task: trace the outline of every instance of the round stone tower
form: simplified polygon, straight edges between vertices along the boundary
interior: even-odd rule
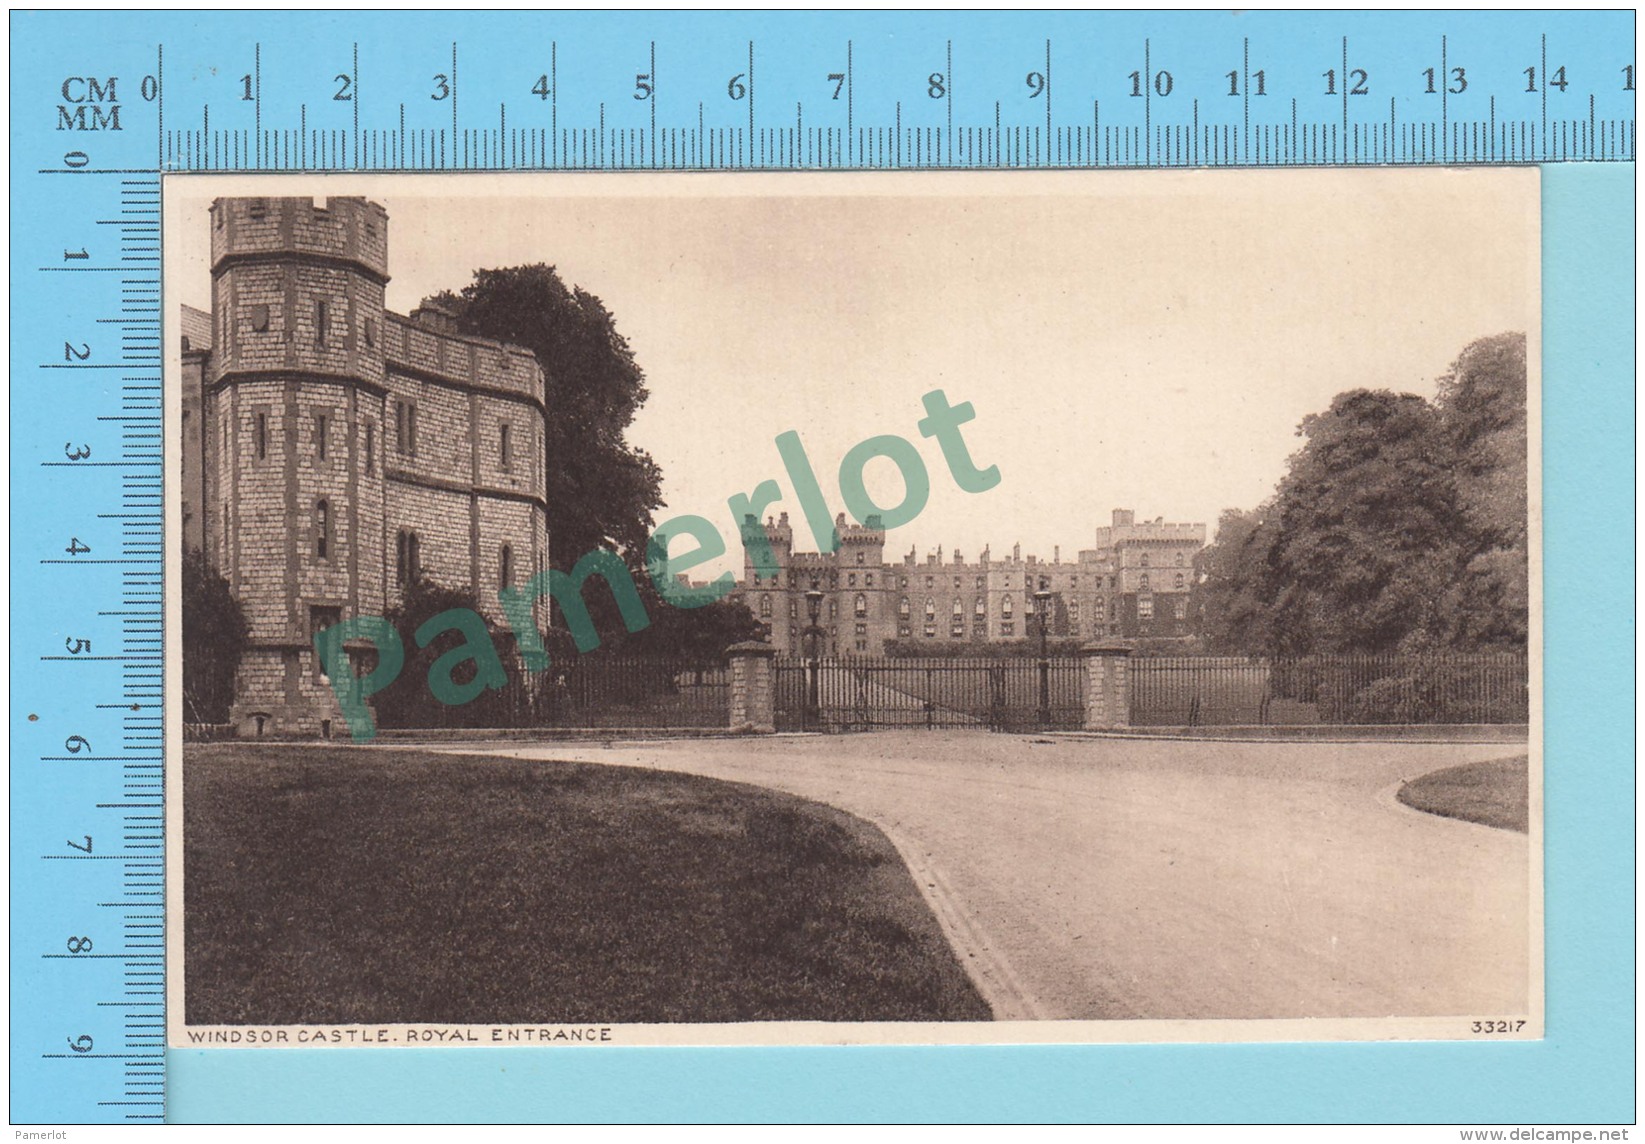
[[[207,498],[217,517],[205,522],[208,551],[246,611],[251,640],[240,666],[231,718],[245,735],[341,734],[341,714],[313,649],[313,633],[347,616],[381,613],[385,594],[383,456],[386,395],[384,353],[387,217],[383,207],[361,198],[232,198],[216,200],[211,209],[213,343],[206,442]]]

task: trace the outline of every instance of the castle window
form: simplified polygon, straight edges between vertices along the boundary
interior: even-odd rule
[[[258,412],[254,416],[254,454],[257,460],[265,460],[267,456],[267,446],[268,442],[267,429],[267,413]]]
[[[1140,554],[1140,567],[1147,568],[1150,566],[1149,553],[1145,551]]]
[[[850,573],[848,576],[848,586],[856,587],[857,577],[855,573]]]
[[[396,537],[396,582],[402,586],[416,581],[421,576],[420,553],[420,542],[417,533],[407,530],[400,530]]]
[[[414,402],[398,400],[395,407],[396,423],[396,451],[403,455],[416,456],[416,406]]]
[[[499,588],[504,589],[511,587],[512,569],[512,550],[510,545],[504,544],[501,548],[499,556]]]
[[[961,577],[955,575],[953,582],[954,590],[958,591],[961,587]]]
[[[1175,589],[1180,591],[1185,588],[1185,577],[1181,572],[1175,574],[1173,583]]]
[[[985,579],[981,576],[977,576],[975,582],[975,587],[982,590],[985,586]]]
[[[908,577],[904,576],[899,578],[899,587],[905,589],[908,587]]]
[[[321,300],[316,302],[315,320],[316,338],[316,345],[325,346],[328,338],[330,318],[330,306],[327,301]]]
[[[323,561],[329,558],[331,539],[331,508],[327,499],[322,498],[315,503],[315,557]]]
[[[831,622],[837,618],[837,602],[832,600],[829,602],[828,615]]]
[[[865,553],[859,550],[856,554],[856,562],[860,565],[865,562]]]
[[[1175,562],[1176,566],[1181,567],[1185,565],[1185,554],[1180,550],[1175,553]]]
[[[250,307],[249,318],[251,329],[256,332],[264,332],[268,330],[270,319],[270,307],[266,304],[257,304]]]
[[[957,618],[963,617],[964,610],[962,602],[958,599],[953,600],[952,612],[953,616]]]
[[[759,614],[763,621],[771,618],[772,614],[772,605],[770,596],[767,594],[762,594],[760,598],[759,610]]]
[[[1013,616],[1013,598],[1008,594],[1003,597],[1001,605],[1001,613],[1003,619],[1010,620]]]
[[[925,585],[928,589],[934,587],[934,578],[928,575],[925,579]]]
[[[341,609],[336,606],[311,606],[309,610],[310,626],[309,636],[311,646],[315,636],[341,622]],[[315,667],[317,676],[323,679],[329,679],[325,662],[316,654]]]
[[[249,203],[248,212],[250,218],[259,219],[265,217],[267,210],[267,198],[252,198]]]
[[[1080,613],[1079,601],[1073,600],[1068,603],[1068,612],[1070,621],[1078,622]]]
[[[863,617],[867,615],[868,611],[867,599],[865,595],[858,593],[854,599],[854,614],[859,617]]]
[[[978,617],[983,617],[986,613],[986,607],[984,597],[976,597],[974,604],[974,615]]]
[[[500,464],[503,469],[509,469],[511,465],[511,441],[510,426],[507,422],[500,424],[499,437],[499,450]]]
[[[909,599],[905,596],[900,599],[898,606],[898,615],[905,618],[910,615],[911,607]]]
[[[315,417],[315,429],[317,453],[318,459],[322,461],[327,460],[328,452],[328,435],[329,419],[326,413],[317,413]]]
[[[936,608],[934,599],[929,596],[925,602],[925,612],[928,622],[934,619]]]
[[[1102,597],[1098,597],[1093,599],[1093,613],[1094,619],[1100,622],[1105,619],[1105,603]]]
[[[872,587],[874,583],[874,574],[871,572],[865,574],[865,586]]]
[[[791,620],[797,618],[797,601],[791,599],[789,602],[789,616]]]
[[[1182,598],[1173,601],[1173,608],[1174,618],[1180,621],[1186,619],[1187,615],[1187,600]]]
[[[1139,592],[1146,593],[1150,591],[1150,584],[1148,575],[1145,573],[1141,575],[1139,583]]]
[[[865,636],[867,633],[867,625],[863,623],[858,623],[854,625],[854,634],[858,636]],[[860,643],[857,650],[865,650]]]
[[[1000,635],[1004,637],[1009,637],[1014,636],[1015,629],[1013,621],[1003,621],[1000,625]]]
[[[1137,612],[1139,620],[1151,620],[1153,616],[1153,603],[1151,595],[1146,593],[1138,595],[1138,607]]]
[[[364,445],[364,470],[367,475],[373,474],[375,459],[375,442],[374,423],[369,422],[365,423]]]
[[[364,338],[366,346],[375,346],[376,342],[376,321],[372,318],[365,318],[363,325]]]

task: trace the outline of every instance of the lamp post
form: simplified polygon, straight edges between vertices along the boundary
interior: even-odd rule
[[[824,593],[817,588],[815,579],[812,588],[805,593],[809,622],[805,632],[810,648],[807,688],[808,692],[808,720],[813,726],[820,720],[820,652],[824,633],[819,623]]]
[[[1048,645],[1048,612],[1052,594],[1042,577],[1038,590],[1033,593],[1039,625],[1040,645],[1039,672],[1039,722],[1042,729],[1048,728],[1051,722]]]

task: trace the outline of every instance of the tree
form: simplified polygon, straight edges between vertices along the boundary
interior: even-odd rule
[[[430,669],[441,656],[466,643],[461,632],[449,629],[438,633],[425,648],[418,648],[416,633],[426,622],[451,610],[465,609],[483,616],[473,591],[445,586],[424,575],[408,583],[399,603],[384,617],[395,628],[404,649],[405,661],[397,678],[374,698],[380,727],[502,726],[511,724],[504,693],[488,689],[470,702],[457,705],[442,703],[432,694],[429,681]],[[484,620],[489,645],[506,669],[519,661],[512,651],[511,634]],[[451,677],[461,685],[473,681],[480,667],[472,660],[458,667]]]
[[[552,565],[566,572],[585,554],[603,546],[641,560],[655,510],[661,506],[660,471],[649,454],[626,443],[625,433],[648,396],[644,373],[601,299],[580,288],[568,288],[552,265],[537,264],[510,268],[478,270],[460,294],[445,293],[431,300],[455,315],[461,331],[523,346],[535,352],[546,374],[548,416],[546,430],[546,498]]]
[[[1273,637],[1271,552],[1278,535],[1273,525],[1274,509],[1271,503],[1251,512],[1229,508],[1220,515],[1214,543],[1196,555],[1202,635],[1213,650],[1226,653],[1246,653],[1270,647]]]
[[[1382,652],[1395,650],[1412,633],[1436,630],[1440,602],[1454,576],[1463,543],[1451,454],[1441,420],[1434,405],[1414,395],[1359,389],[1338,395],[1327,412],[1306,417],[1298,430],[1307,442],[1291,460],[1276,497],[1277,534],[1269,556],[1272,649],[1286,654],[1346,651]]]
[[[1271,501],[1254,512],[1224,512],[1215,543],[1200,556],[1205,636],[1219,649],[1261,655],[1486,648],[1524,649],[1528,628],[1526,480],[1527,468],[1525,338],[1505,333],[1469,344],[1441,380],[1436,400],[1361,388],[1337,395],[1328,411],[1305,418],[1297,431],[1304,439]]]
[[[226,723],[234,693],[234,679],[249,636],[249,628],[240,604],[233,596],[228,581],[214,570],[199,549],[188,549],[183,553],[181,583],[184,720],[190,723]]]
[[[1452,647],[1523,646],[1528,636],[1528,468],[1526,339],[1522,334],[1506,333],[1470,343],[1441,379],[1436,403],[1456,457],[1458,500],[1466,523],[1468,542],[1462,567],[1446,598],[1444,612],[1449,622],[1442,639]]]

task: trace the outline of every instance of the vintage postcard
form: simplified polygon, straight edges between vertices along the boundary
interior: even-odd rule
[[[168,605],[168,1040],[174,1046],[925,1044],[1539,1038],[1543,1034],[1539,171],[1508,168],[977,174],[178,176],[164,180]]]

